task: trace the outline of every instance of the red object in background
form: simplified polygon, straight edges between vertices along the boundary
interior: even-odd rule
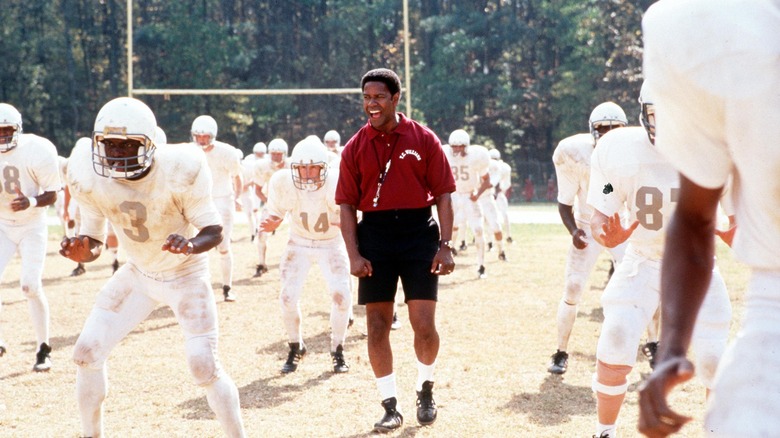
[[[554,178],[553,179],[552,177],[548,179],[547,189],[546,200],[549,201],[554,201],[556,198],[556,184]]]
[[[531,177],[530,176],[525,180],[524,193],[525,200],[526,202],[530,202],[533,200],[535,191],[533,182]]]

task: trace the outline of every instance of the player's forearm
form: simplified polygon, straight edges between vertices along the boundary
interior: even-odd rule
[[[37,207],[43,207],[51,205],[56,201],[57,196],[56,192],[52,191],[48,191],[36,196],[30,196],[35,198]]]
[[[558,211],[561,218],[563,224],[566,228],[571,236],[577,228],[578,228],[574,217],[573,210],[573,206],[560,203],[558,203]]]
[[[202,228],[198,234],[189,240],[193,245],[192,254],[196,254],[206,252],[220,244],[223,238],[221,225],[212,225]]]
[[[437,197],[436,200],[437,211],[440,229],[440,241],[446,241],[451,240],[452,236],[452,232],[454,215],[450,193],[446,193]]]

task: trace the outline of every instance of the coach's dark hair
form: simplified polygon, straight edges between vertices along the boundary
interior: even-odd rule
[[[361,90],[363,90],[367,82],[381,82],[385,84],[392,95],[399,93],[401,89],[401,83],[397,74],[392,70],[384,68],[372,69],[363,75],[361,82]]]

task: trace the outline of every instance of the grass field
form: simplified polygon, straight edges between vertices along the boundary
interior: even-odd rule
[[[563,377],[548,374],[545,367],[555,347],[555,314],[562,290],[565,256],[570,240],[561,224],[513,224],[514,243],[506,247],[508,262],[498,261],[496,252],[487,253],[487,279],[479,280],[473,248],[456,257],[456,273],[441,279],[437,320],[441,341],[434,392],[440,415],[434,426],[420,428],[415,422],[415,359],[405,305],[398,308],[404,327],[392,333],[400,406],[407,422],[393,437],[591,437],[596,419],[595,400],[589,385],[595,366],[595,349],[602,316],[598,301],[607,277],[608,260],[602,258],[591,276],[590,288],[584,295],[570,344],[570,369]],[[244,424],[249,437],[370,437],[372,425],[383,414],[366,352],[364,311],[355,306],[357,321],[348,334],[345,351],[351,372],[334,376],[329,355],[328,300],[318,268],[312,270],[302,302],[304,338],[310,351],[296,373],[287,376],[278,372],[288,352],[277,299],[279,288],[278,261],[288,233],[285,226],[269,239],[270,272],[260,279],[252,278],[257,256],[245,225],[239,225],[234,244],[234,289],[238,295],[237,303],[222,302],[216,257],[211,264],[220,323],[220,359],[239,388]],[[75,264],[57,254],[60,228],[52,227],[43,284],[51,307],[52,371],[41,375],[31,372],[36,347],[25,300],[18,287],[19,261],[17,257],[6,270],[2,284],[2,334],[10,350],[0,361],[0,437],[78,437],[80,425],[75,394],[75,366],[70,359],[73,347],[96,294],[112,272],[107,255],[88,265],[85,276],[68,277]],[[221,437],[221,430],[207,404],[203,390],[193,384],[185,362],[181,333],[170,309],[160,307],[115,349],[109,361],[109,396],[105,404],[105,429],[109,437]],[[733,259],[729,249],[718,243],[719,264],[730,291],[735,312],[733,333],[742,313],[742,300],[747,282],[746,269]],[[705,390],[695,379],[673,395],[673,405],[696,418],[679,436],[699,437]],[[642,357],[629,378],[631,384],[618,427],[622,437],[636,437],[637,387],[650,368]]]

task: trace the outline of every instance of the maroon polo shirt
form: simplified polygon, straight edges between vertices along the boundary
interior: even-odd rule
[[[372,127],[370,122],[360,129],[347,143],[342,152],[339,179],[336,194],[336,203],[356,206],[358,210],[365,212],[400,209],[414,209],[427,207],[435,204],[435,198],[443,194],[455,192],[455,184],[452,172],[438,138],[431,130],[408,118],[403,113],[398,113],[399,123],[391,134],[386,134]],[[380,174],[385,169],[388,160],[392,161],[382,186],[377,207],[373,206]]]

